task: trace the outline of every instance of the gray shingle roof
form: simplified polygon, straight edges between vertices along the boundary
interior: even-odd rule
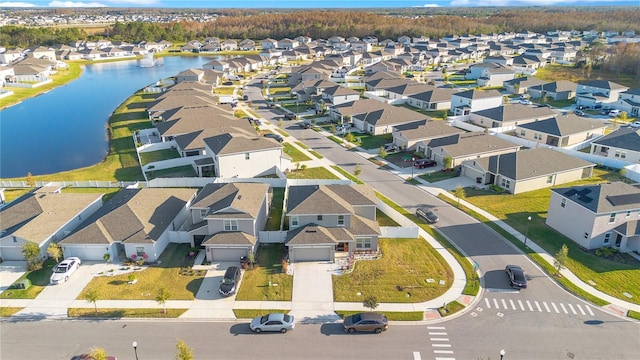
[[[201,209],[208,209],[208,213],[207,218],[211,218],[230,217],[239,218],[243,217],[254,218],[258,217],[261,206],[265,199],[269,187],[267,184],[255,183],[238,183],[216,184],[211,183],[205,186],[198,194],[194,200],[190,208]]]
[[[464,130],[459,129],[455,127],[449,125],[447,121],[432,120],[423,125],[419,126],[414,129],[401,130],[399,135],[409,140],[417,140],[424,139],[422,140],[437,138],[454,134],[464,133]]]
[[[289,187],[289,194],[287,206],[287,215],[304,215],[327,214],[353,214],[353,206],[376,205],[375,195],[370,187],[365,185],[309,185],[307,186],[293,186]]]
[[[452,137],[433,140],[429,143],[430,148],[436,147],[432,145],[443,146],[445,152],[454,158],[477,154],[478,155],[495,152],[502,150],[514,149],[519,148],[519,145],[513,143],[495,136],[489,135],[482,132],[472,132],[458,135],[452,135]]]
[[[220,156],[241,153],[282,148],[282,145],[274,140],[258,136],[250,137],[243,134],[231,133],[222,133],[222,134],[207,138],[204,139],[205,144],[212,150],[213,154]]]
[[[492,120],[503,122],[510,122],[529,119],[545,119],[558,115],[554,111],[546,107],[533,107],[520,104],[510,104],[478,111],[473,114],[488,118]]]
[[[220,232],[210,236],[202,242],[203,245],[244,245],[248,247],[256,244],[256,237],[252,235],[242,232]]]
[[[478,90],[472,89],[474,90],[468,90],[456,93],[453,95],[460,97],[472,99],[478,99],[493,98],[497,97],[501,98],[502,94],[496,90]]]
[[[286,246],[297,245],[320,245],[324,244],[331,245],[337,244],[341,240],[349,240],[353,239],[353,235],[349,234],[346,229],[342,228],[332,231],[322,226],[319,226],[315,224],[309,224],[287,232]],[[340,239],[335,236],[346,236]]]
[[[558,188],[550,189],[554,192],[586,208],[595,213],[606,213],[638,209],[640,206],[640,187],[620,182],[613,182],[604,184]]]
[[[628,127],[624,128],[621,128],[594,141],[593,144],[624,149],[631,151],[640,151],[640,129]]]
[[[516,126],[517,127],[557,136],[564,136],[607,127],[607,125],[600,121],[582,118],[573,114],[568,114],[566,115],[561,115],[557,117],[528,123]]]

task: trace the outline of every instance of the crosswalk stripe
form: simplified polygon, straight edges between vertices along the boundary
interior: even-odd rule
[[[565,314],[569,314],[568,313],[564,305],[565,304],[560,303],[560,305],[562,309]]]
[[[453,351],[451,350],[434,350],[432,351],[436,354],[453,354]]]
[[[421,360],[421,357],[420,352],[413,352],[413,356],[414,360]]]
[[[555,303],[552,302],[551,304],[553,308],[556,313],[559,313],[559,311]]]
[[[494,298],[493,301],[493,303],[496,309],[499,309],[499,307],[497,299]]]
[[[506,301],[505,299],[501,299],[502,304],[504,309],[508,309],[506,302]]]
[[[586,315],[586,314],[583,310],[581,306],[578,304],[576,305],[578,309],[582,315]]]
[[[551,312],[549,307],[546,302],[543,302],[543,306],[544,306],[547,312]]]
[[[432,344],[432,347],[443,347],[450,348],[451,346],[451,344]]]
[[[526,310],[525,309],[523,304],[521,300],[518,300],[518,303],[522,311]]]
[[[441,357],[436,357],[435,360],[455,360],[455,358],[445,357],[447,358]]]
[[[528,307],[530,311],[533,311],[533,308],[531,303],[529,303],[531,302],[527,300],[526,302]]]
[[[490,303],[488,298],[486,298],[484,299],[487,307],[488,308],[490,309],[491,307]]]
[[[569,308],[570,308],[574,315],[577,315],[577,313],[574,308],[571,304],[568,304]]]
[[[533,302],[535,303],[536,307],[539,312],[542,312],[542,310],[539,303],[538,302],[538,301]]]
[[[511,298],[509,301],[512,308],[512,310],[516,310],[515,304],[513,300]]]
[[[430,332],[427,334],[432,335],[447,335],[447,332]]]
[[[587,310],[591,316],[595,316],[591,309],[591,307],[587,305],[585,305],[585,306]]]
[[[437,326],[428,326],[427,329],[436,330],[445,330],[445,327]]]
[[[430,338],[430,341],[449,341],[449,338]]]

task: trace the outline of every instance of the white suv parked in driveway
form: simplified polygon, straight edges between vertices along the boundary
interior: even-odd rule
[[[78,269],[81,263],[80,259],[76,257],[71,257],[64,260],[58,264],[53,268],[53,272],[50,278],[50,284],[54,285],[62,283],[68,281],[69,277]]]

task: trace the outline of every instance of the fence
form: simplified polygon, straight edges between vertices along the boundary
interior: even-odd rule
[[[27,80],[25,81],[38,81],[34,83],[14,82],[7,82],[5,86],[9,87],[26,88],[35,88],[54,82],[49,78],[44,79],[46,80],[42,80],[39,78],[35,78]]]
[[[287,231],[260,231],[258,235],[258,242],[261,243],[284,243],[286,239]]]
[[[414,226],[415,227],[380,227],[381,235],[382,238],[418,238],[419,234],[419,228]]]

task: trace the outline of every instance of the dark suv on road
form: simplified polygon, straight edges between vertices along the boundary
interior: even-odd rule
[[[236,292],[238,283],[240,279],[241,273],[239,267],[235,266],[232,266],[227,269],[219,287],[219,292],[221,296],[227,297],[232,295]]]

